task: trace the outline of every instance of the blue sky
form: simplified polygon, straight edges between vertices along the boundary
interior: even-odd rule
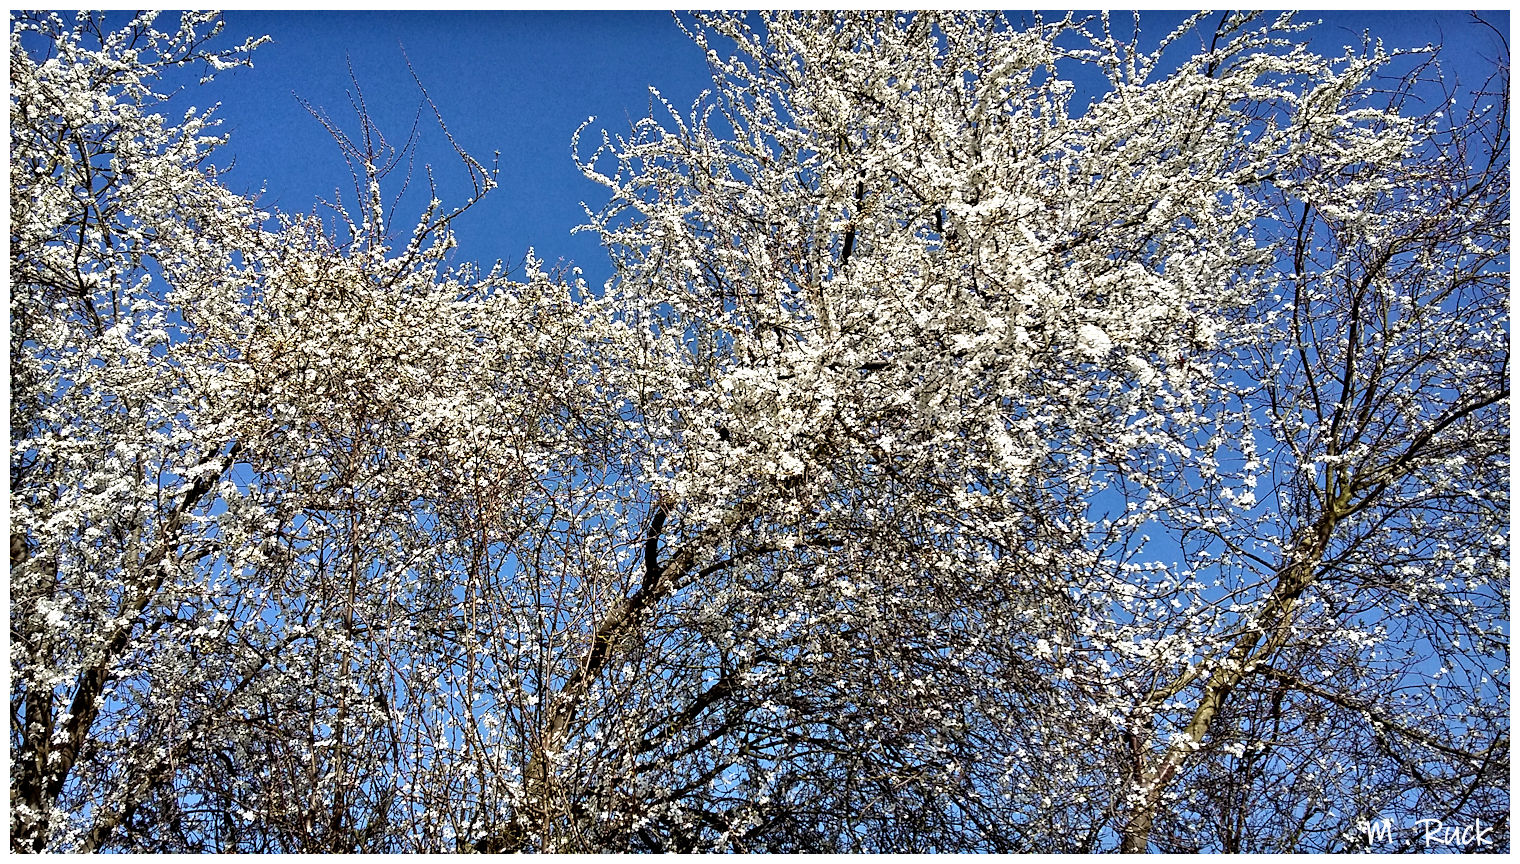
[[[590,141],[604,128],[615,134],[649,113],[651,84],[683,111],[711,83],[703,57],[665,12],[230,12],[226,13],[228,37],[267,34],[275,41],[256,51],[254,68],[224,73],[208,88],[190,87],[175,100],[198,105],[218,100],[231,141],[219,161],[237,160],[228,182],[239,191],[264,191],[262,202],[290,213],[310,211],[316,198],[351,187],[339,150],[297,100],[302,97],[351,129],[349,62],[380,128],[399,143],[405,139],[420,101],[406,64],[408,57],[459,142],[484,162],[501,150],[501,187],[457,224],[462,260],[518,262],[531,245],[549,264],[563,258],[582,266],[594,285],[610,274],[594,236],[569,232],[583,221],[582,200],[596,208],[605,202],[605,190],[582,177],[570,159],[570,138],[579,124],[595,114]],[[1476,86],[1484,58],[1498,55],[1497,39],[1462,12],[1364,12],[1305,13],[1326,22],[1314,32],[1316,48],[1330,54],[1359,41],[1364,28],[1391,46],[1410,47],[1445,41],[1445,60]],[[448,202],[458,201],[466,179],[438,130],[424,120],[417,164],[434,164]],[[1145,12],[1141,29],[1153,43],[1181,16],[1177,13]],[[1507,34],[1508,12],[1488,12],[1483,15]]]
[[[350,181],[341,156],[327,134],[296,100],[299,95],[351,129],[349,62],[380,128],[399,143],[406,138],[420,99],[406,66],[408,57],[458,142],[483,162],[500,149],[500,187],[457,225],[463,257],[488,263],[500,258],[516,263],[531,245],[551,264],[561,257],[583,265],[601,281],[608,269],[594,235],[569,233],[584,217],[581,201],[600,207],[605,190],[582,177],[570,158],[571,136],[593,114],[596,128],[618,133],[649,113],[649,85],[657,85],[673,103],[685,109],[711,82],[702,53],[681,33],[668,13],[470,12],[435,13],[339,12],[228,12],[228,35],[269,34],[275,39],[255,54],[255,67],[226,75],[213,86],[237,162],[229,182],[239,190],[267,189],[262,200],[285,211],[309,211],[313,200]],[[451,204],[467,191],[466,178],[430,117],[424,117],[418,161],[433,163]],[[592,149],[599,136],[588,134]]]

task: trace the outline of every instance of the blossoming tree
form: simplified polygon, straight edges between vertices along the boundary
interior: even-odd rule
[[[365,117],[358,138],[336,135],[356,172],[354,200],[331,220],[269,215],[218,184],[206,112],[169,123],[149,85],[165,64],[242,64],[255,46],[207,48],[208,15],[162,34],[148,15],[111,34],[90,17],[19,16],[12,21],[12,838],[16,849],[180,851],[851,851],[1325,851],[1371,843],[1369,819],[1477,821],[1507,846],[1508,164],[1505,92],[1446,93],[1433,66],[1370,43],[1336,58],[1310,52],[1291,18],[1196,15],[1147,53],[1116,39],[1107,18],[1014,25],[996,15],[704,15],[684,25],[714,70],[714,95],[576,148],[581,168],[611,199],[592,220],[616,266],[604,287],[528,265],[521,280],[451,264],[449,223],[493,185],[494,171],[458,151],[476,193],[458,209],[434,200],[400,233],[380,192],[392,153]],[[1107,89],[1084,106],[1067,70],[1098,70]]]

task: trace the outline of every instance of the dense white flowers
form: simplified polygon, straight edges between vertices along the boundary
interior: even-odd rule
[[[1077,335],[1077,345],[1078,351],[1089,359],[1096,360],[1101,359],[1112,347],[1112,342],[1104,331],[1098,326],[1091,324],[1084,324],[1079,327]],[[1142,368],[1132,364],[1132,368],[1136,368],[1137,372]]]

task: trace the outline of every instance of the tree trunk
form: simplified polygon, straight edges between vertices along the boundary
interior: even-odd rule
[[[1337,519],[1333,514],[1325,514],[1309,535],[1299,542],[1285,565],[1279,569],[1274,589],[1258,619],[1258,626],[1240,637],[1204,686],[1202,695],[1181,741],[1171,744],[1158,761],[1144,770],[1137,779],[1142,798],[1122,830],[1121,852],[1140,853],[1147,850],[1154,821],[1167,788],[1206,735],[1214,718],[1223,707],[1234,688],[1259,665],[1266,663],[1285,643],[1289,636],[1292,613],[1299,597],[1315,581],[1317,567],[1327,547]],[[1154,708],[1173,693],[1168,692],[1160,699],[1150,698]],[[1267,642],[1257,651],[1258,645],[1265,636]]]

